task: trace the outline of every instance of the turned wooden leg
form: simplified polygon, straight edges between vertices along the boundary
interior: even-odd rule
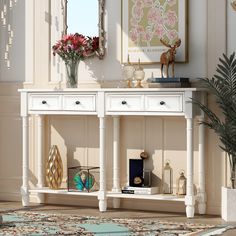
[[[99,201],[99,210],[102,212],[106,211],[107,207],[106,188],[106,171],[105,148],[105,119],[104,117],[100,117],[99,120],[100,139],[100,178],[100,188],[98,197]]]
[[[191,118],[187,118],[187,192],[185,197],[186,213],[187,217],[190,218],[194,217],[195,199],[193,185],[193,119]]]
[[[22,152],[23,162],[22,167],[24,168],[22,169],[23,175],[23,183],[21,189],[22,201],[22,205],[24,206],[28,206],[29,204],[29,195],[28,176],[29,166],[28,148],[28,144],[29,140],[28,139],[28,116],[23,116],[22,119],[22,123],[23,147],[23,154]]]

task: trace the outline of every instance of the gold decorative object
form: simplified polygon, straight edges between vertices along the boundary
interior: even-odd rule
[[[184,171],[181,171],[180,174],[180,176],[177,181],[177,189],[176,194],[179,195],[186,195],[186,184],[187,180],[185,176],[184,175]]]
[[[126,63],[123,67],[123,73],[124,79],[126,82],[128,88],[131,88],[132,87],[131,82],[132,78],[133,80],[133,76],[134,70],[135,70],[133,66],[130,62],[129,57],[129,56],[128,54],[127,65]]]
[[[49,188],[54,189],[58,189],[60,186],[62,182],[63,174],[63,168],[62,161],[57,145],[53,145],[50,150],[49,152],[49,156],[46,167],[46,180]]]
[[[134,87],[138,88],[142,88],[143,86],[141,85],[141,81],[143,80],[145,76],[145,71],[144,73],[143,69],[140,64],[140,60],[139,58],[138,64],[138,68],[136,68],[136,70],[134,72],[134,80],[138,81],[137,82],[136,86]]]
[[[140,155],[141,159],[146,160],[144,159],[148,159],[148,153],[144,151],[140,153]]]
[[[172,169],[170,165],[170,162],[168,161],[166,161],[163,171],[163,193],[166,194],[172,194],[173,192],[173,183],[172,185],[173,180],[173,176]]]

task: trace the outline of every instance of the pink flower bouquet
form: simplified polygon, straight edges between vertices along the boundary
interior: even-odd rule
[[[67,64],[70,61],[79,61],[92,56],[96,54],[99,48],[99,38],[97,37],[92,37],[86,36],[76,33],[74,34],[66,35],[65,34],[61,40],[60,40],[52,47],[54,57],[57,53]]]

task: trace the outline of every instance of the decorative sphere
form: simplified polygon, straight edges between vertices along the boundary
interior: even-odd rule
[[[123,74],[125,79],[132,79],[133,78],[134,68],[132,65],[125,65],[123,68]]]
[[[75,175],[73,179],[76,189],[80,190],[78,191],[82,191],[86,190],[89,191],[93,186],[95,182],[95,179],[93,175],[87,171],[82,170],[75,174]]]
[[[148,157],[148,153],[146,152],[142,152],[141,151],[140,156],[142,159],[147,159]]]
[[[140,176],[136,176],[134,179],[134,184],[137,185],[141,185],[143,181],[143,178]]]
[[[134,79],[141,80],[143,80],[145,76],[145,72],[142,70],[135,70],[134,73]]]

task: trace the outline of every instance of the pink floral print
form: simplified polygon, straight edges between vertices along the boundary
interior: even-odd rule
[[[152,41],[158,39],[158,42],[162,38],[166,38],[171,44],[175,39],[178,38],[178,16],[176,11],[176,7],[178,2],[177,0],[168,0],[164,1],[154,0],[127,0],[131,6],[131,14],[129,18],[129,37],[135,46],[152,46]]]

